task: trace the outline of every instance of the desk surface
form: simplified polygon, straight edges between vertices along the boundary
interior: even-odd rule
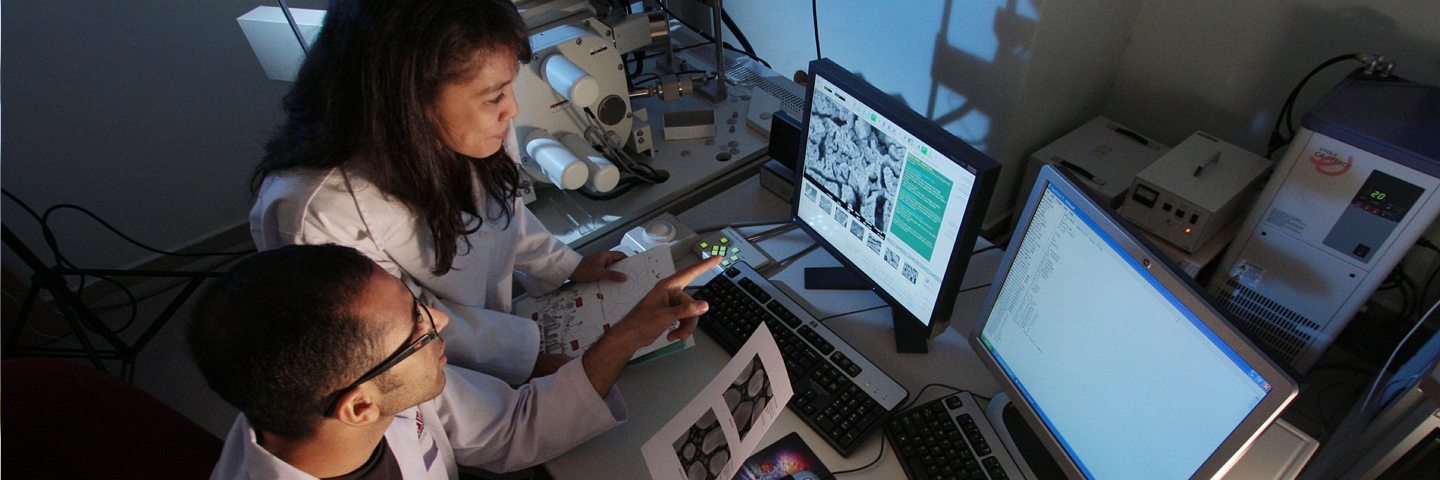
[[[627,404],[630,418],[626,423],[545,464],[555,479],[644,478],[646,469],[639,447],[685,406],[732,358],[705,333],[696,331],[696,346],[656,361],[626,368],[617,382]],[[890,311],[884,308],[830,319],[826,324],[904,386],[914,400],[927,383],[941,383],[989,396],[1000,390],[965,340],[988,289],[978,288],[958,296],[951,329],[931,340],[929,354],[895,354]],[[789,204],[761,187],[757,177],[752,177],[676,216],[682,222],[695,228],[744,220],[787,219]],[[771,281],[819,318],[883,305],[881,298],[870,292],[807,291],[803,287],[803,268],[837,266],[838,262],[822,249],[814,250],[774,276]],[[787,408],[761,442],[761,448],[792,432],[798,432],[833,472],[857,467],[872,461],[881,447],[881,433],[874,434],[849,458],[842,458]],[[1002,255],[997,249],[977,255],[971,262],[961,290],[989,284]],[[796,230],[764,241],[757,246],[776,258],[784,258],[810,245],[810,238]],[[905,478],[895,454],[887,449],[883,458],[873,466],[856,474],[855,478]],[[919,401],[927,401],[948,392],[932,387]]]

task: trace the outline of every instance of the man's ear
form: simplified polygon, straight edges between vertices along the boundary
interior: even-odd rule
[[[347,392],[340,397],[335,413],[335,418],[345,424],[357,427],[371,424],[381,419],[380,403],[382,394],[372,383],[368,382]]]

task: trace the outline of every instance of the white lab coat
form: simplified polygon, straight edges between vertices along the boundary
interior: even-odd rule
[[[471,371],[445,366],[447,384],[438,397],[396,414],[384,435],[405,479],[458,479],[458,463],[497,472],[511,471],[543,463],[577,446],[626,420],[627,410],[618,390],[613,387],[603,400],[596,394],[579,360],[567,363],[554,375],[538,378],[515,389],[495,378]],[[256,434],[244,414],[240,414],[228,434],[220,460],[211,476],[211,480],[270,479],[284,480],[316,478],[289,465],[257,444]]]
[[[514,217],[506,224],[497,205],[482,195],[477,211],[490,212],[478,231],[469,235],[470,251],[461,241],[450,272],[438,277],[431,273],[435,262],[429,227],[398,200],[390,198],[351,169],[335,168],[326,170],[294,169],[273,174],[263,182],[250,215],[251,232],[258,249],[266,250],[292,244],[338,244],[356,248],[420,294],[424,302],[451,315],[451,323],[445,332],[447,354],[454,365],[493,375],[513,385],[523,382],[533,370],[541,345],[539,327],[531,320],[511,315],[512,279],[518,279],[527,291],[538,294],[555,290],[568,278],[582,257],[550,233],[517,197],[513,203]]]

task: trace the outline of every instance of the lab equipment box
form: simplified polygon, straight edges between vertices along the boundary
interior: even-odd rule
[[[1187,252],[1194,253],[1248,206],[1263,186],[1273,165],[1270,160],[1198,131],[1138,174],[1134,180],[1129,199],[1119,210],[1126,219]]]
[[[1097,117],[1037,151],[1029,157],[1024,179],[1017,197],[1017,204],[1023,205],[1042,165],[1048,164],[1069,172],[1089,194],[1116,209],[1120,207],[1135,175],[1171,149],[1105,117]]]

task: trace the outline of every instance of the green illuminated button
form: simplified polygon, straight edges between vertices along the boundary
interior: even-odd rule
[[[729,260],[738,261],[738,255],[732,255]]]
[[[701,242],[700,245],[701,248],[709,248],[709,244],[706,242]]]
[[[721,237],[719,241],[721,242],[719,243],[728,243],[728,237]]]
[[[724,266],[728,266],[731,262],[728,260],[722,260],[721,265]]]

